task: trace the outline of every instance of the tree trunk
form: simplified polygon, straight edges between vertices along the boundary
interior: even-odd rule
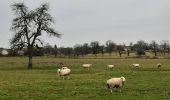
[[[119,53],[120,59],[122,55],[121,51],[120,50]]]
[[[28,69],[32,69],[32,48],[30,47],[28,47]]]
[[[130,51],[127,51],[127,55],[130,56]]]
[[[32,55],[29,54],[28,59],[28,69],[32,69]]]
[[[155,56],[157,56],[157,52],[155,50]]]

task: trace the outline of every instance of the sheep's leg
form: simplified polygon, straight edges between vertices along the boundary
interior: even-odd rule
[[[110,85],[108,83],[107,86],[111,93],[112,93],[112,89]]]
[[[112,92],[112,88],[110,86],[109,90],[111,94]]]
[[[112,89],[110,87],[110,91],[112,94]]]
[[[68,77],[67,75],[68,79],[70,79],[69,74]]]
[[[63,78],[64,81],[64,76],[62,76]]]

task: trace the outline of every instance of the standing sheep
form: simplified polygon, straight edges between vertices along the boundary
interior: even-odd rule
[[[141,65],[137,64],[131,64],[135,67],[139,67]]]
[[[161,63],[158,63],[157,66],[159,68],[162,66]]]
[[[82,64],[83,68],[87,68],[89,71],[89,68],[93,65],[91,64],[83,64],[83,66]]]
[[[65,69],[58,69],[58,75],[63,78],[64,81],[64,76],[67,76],[69,80],[69,77],[71,70],[67,68]]]
[[[121,88],[122,88],[126,80],[124,77],[119,77],[121,78],[112,78],[108,80],[107,80],[106,84],[107,82],[107,86],[111,93],[112,93],[112,88],[119,88],[121,93]]]
[[[107,65],[108,70],[109,69],[113,69],[114,67],[114,65]]]

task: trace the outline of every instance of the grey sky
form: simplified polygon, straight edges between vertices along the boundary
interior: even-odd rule
[[[59,32],[63,34],[61,39],[57,38],[42,36],[44,42],[52,44],[56,44],[59,46],[73,46],[76,44],[90,43],[92,41],[98,41],[103,45],[107,40],[111,40],[117,43],[121,43],[125,42],[127,44],[130,42],[135,42],[138,40],[144,40],[148,42],[152,40],[160,41],[163,40],[169,40],[170,34],[170,0],[24,0],[25,4],[30,8],[33,9],[37,7],[44,2],[49,2],[50,6],[50,12],[55,19],[55,23],[54,28]],[[15,2],[24,1],[22,0],[0,0],[0,15],[1,13],[0,20],[0,47],[9,47],[9,40],[12,36],[13,32],[9,30],[11,26],[11,22],[14,17],[13,13],[11,10],[10,5]]]

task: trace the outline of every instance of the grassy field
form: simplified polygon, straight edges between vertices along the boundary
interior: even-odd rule
[[[26,69],[27,58],[23,57],[1,57],[0,60],[0,100],[170,100],[170,59],[67,59],[51,58],[43,57],[39,58],[39,57],[33,59],[34,68],[30,70]],[[112,77],[119,77],[123,75],[126,79],[126,82],[122,92],[113,91],[111,94],[106,88],[106,80]],[[60,67],[56,65],[60,62],[62,62],[66,65],[69,66],[72,71],[70,78],[70,80],[64,80],[60,79],[57,75],[57,68]],[[81,66],[84,63],[92,63],[93,65],[90,70],[83,70]],[[132,68],[131,65],[133,63],[139,63],[143,68]],[[107,64],[114,64],[115,68],[112,70],[107,70],[106,67]],[[155,67],[157,63],[161,63],[163,66],[159,69]]]

